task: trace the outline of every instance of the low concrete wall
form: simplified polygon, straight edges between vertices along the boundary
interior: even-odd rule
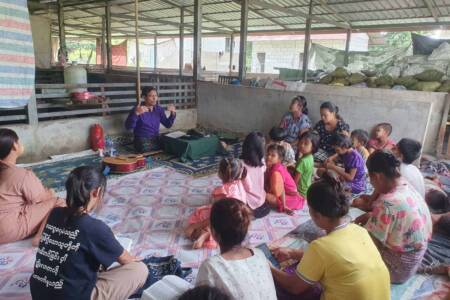
[[[404,137],[413,138],[422,142],[424,146],[424,152],[434,154],[436,150],[436,143],[445,103],[446,94],[408,91],[396,91],[384,89],[355,88],[347,87],[336,87],[314,84],[304,84],[299,92],[275,90],[240,86],[222,85],[206,82],[200,82],[198,86],[198,122],[201,126],[225,129],[241,133],[257,130],[267,133],[271,127],[279,124],[282,115],[287,111],[292,98],[300,94],[307,98],[310,117],[314,123],[320,120],[320,104],[328,99],[338,105],[342,116],[352,129],[360,129],[370,130],[376,123],[388,122],[393,125],[392,139],[397,140]]]
[[[33,162],[45,159],[52,155],[74,152],[89,149],[89,130],[92,125],[97,123],[101,124],[106,134],[116,134],[125,133],[124,123],[127,116],[126,114],[121,114],[104,117],[92,117],[68,119],[41,122],[35,127],[28,125],[17,125],[5,126],[14,130],[18,133],[20,140],[25,145],[25,152],[23,156],[20,160],[21,163]],[[187,110],[177,110],[177,118],[174,125],[170,130],[195,128],[197,120],[197,113],[196,109],[191,109]],[[167,131],[164,127],[160,127],[162,132]]]

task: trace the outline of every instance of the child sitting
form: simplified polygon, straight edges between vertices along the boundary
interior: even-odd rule
[[[92,167],[83,166],[75,169],[71,172],[66,182],[67,195],[66,200],[67,207],[54,208],[49,216],[40,240],[33,273],[30,279],[30,291],[33,299],[127,299],[138,289],[142,287],[146,281],[148,274],[148,267],[137,258],[129,254],[116,239],[110,228],[103,222],[90,216],[91,212],[101,205],[106,186],[106,178],[100,171]],[[100,265],[106,270],[115,262],[117,262],[122,266],[103,272],[99,272]]]
[[[284,156],[284,148],[279,145],[273,144],[268,147],[267,152],[266,164],[268,169],[266,172],[265,187],[267,193],[266,200],[270,206],[288,214],[293,214],[293,210],[302,209],[304,205],[305,199],[298,193],[296,184],[286,168],[282,163]]]
[[[400,173],[415,189],[421,195],[424,200],[425,198],[425,185],[424,178],[422,174],[418,168],[414,165],[412,163],[420,157],[421,147],[420,142],[407,138],[402,138],[397,144],[395,148],[394,146],[393,152],[401,162],[400,169]]]
[[[360,194],[366,190],[366,184],[365,167],[364,160],[357,150],[352,149],[352,143],[349,137],[339,134],[335,136],[333,143],[336,152],[339,156],[343,164],[344,168],[339,167],[335,163],[335,159],[329,160],[325,163],[326,169],[331,170],[337,173],[347,184],[351,189],[352,194]]]
[[[392,150],[395,145],[395,142],[389,138],[389,137],[392,132],[392,125],[388,123],[381,123],[377,125],[376,125],[374,129],[373,130],[372,137],[368,142],[368,150],[370,154],[374,152],[376,150]]]
[[[370,154],[366,147],[367,144],[369,139],[368,133],[364,130],[360,129],[358,129],[351,132],[351,137],[353,148],[357,150],[361,155],[364,160],[364,162],[366,162]]]
[[[310,131],[305,133],[300,136],[298,144],[298,150],[300,157],[297,164],[295,172],[294,180],[296,183],[298,192],[304,197],[306,197],[307,190],[311,184],[314,171],[314,159],[313,155],[318,149],[320,142],[320,138],[318,134]]]
[[[270,130],[269,134],[270,138],[270,143],[268,144],[274,144],[279,145],[283,147],[285,152],[285,156],[282,162],[286,167],[295,167],[295,153],[291,145],[291,144],[288,143],[284,141],[287,135],[287,133],[286,129],[275,127],[274,127]]]
[[[243,142],[242,149],[241,159],[246,170],[247,174],[243,182],[244,187],[247,194],[247,205],[251,208],[255,218],[262,218],[270,212],[270,207],[265,203],[266,193],[264,189],[264,175],[266,170],[266,166],[264,162],[265,152],[265,143],[264,136],[258,132],[252,132],[247,135]]]
[[[215,188],[212,193],[212,201],[216,201],[225,198],[235,198],[247,204],[247,196],[242,182],[246,175],[246,170],[242,163],[239,159],[231,158],[225,158],[220,161],[218,175],[222,181],[223,185]],[[196,209],[196,211],[189,217],[189,224],[185,231],[186,236],[192,240],[194,240],[193,248],[198,249],[204,246],[211,249],[217,247],[217,243],[213,238],[211,234],[209,223],[210,214],[212,205],[206,205]]]

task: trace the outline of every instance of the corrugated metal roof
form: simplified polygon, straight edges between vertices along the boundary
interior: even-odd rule
[[[433,26],[450,25],[450,0],[314,0],[312,28],[337,29],[344,26],[350,26],[355,29],[370,29],[377,28],[381,30],[390,27],[426,25]],[[305,28],[306,16],[309,10],[309,0],[252,0],[249,5],[249,17],[248,28],[249,32],[259,32],[293,30],[301,30]],[[141,34],[146,35],[156,34],[160,35],[177,34],[179,29],[181,7],[184,7],[186,28],[184,32],[191,32],[193,20],[194,0],[140,0]],[[71,35],[101,35],[102,19],[105,15],[104,0],[86,0],[82,1],[66,0],[64,10],[67,25],[66,34]],[[205,33],[227,33],[240,32],[240,0],[203,0],[203,29]],[[111,6],[113,36],[128,35],[134,28],[134,0],[110,0]],[[33,14],[48,15],[57,26],[56,6],[52,4],[37,4],[38,0],[28,0],[35,5],[30,5]]]

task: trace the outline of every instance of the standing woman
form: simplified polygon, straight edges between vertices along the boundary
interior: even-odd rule
[[[10,129],[2,128],[0,131],[0,244],[21,240],[36,234],[32,244],[36,246],[40,237],[39,231],[50,211],[56,206],[63,205],[63,200],[57,198],[52,190],[46,189],[32,171],[17,167],[16,164],[17,159],[24,153],[24,147],[20,142],[17,133]]]
[[[377,150],[369,157],[367,164],[370,180],[375,190],[374,194],[378,195],[374,202],[372,211],[356,219],[357,223],[364,224],[371,235],[384,261],[390,272],[391,283],[403,283],[416,273],[426,250],[432,233],[432,223],[430,213],[426,203],[421,196],[400,174],[399,169],[400,163],[391,152],[384,150]]]
[[[311,128],[311,122],[308,116],[308,111],[306,98],[300,95],[292,99],[290,106],[290,111],[285,114],[282,119],[279,127],[285,129],[287,133],[287,138],[286,136],[285,141],[291,144],[296,149],[299,137],[305,132]]]
[[[331,156],[335,154],[333,143],[333,139],[336,134],[340,134],[349,135],[350,128],[348,124],[343,120],[339,114],[339,109],[336,105],[331,102],[327,101],[320,106],[320,110],[321,120],[315,125],[314,130],[318,132],[320,137],[320,142],[319,149],[314,156],[316,161],[323,162],[327,160]]]

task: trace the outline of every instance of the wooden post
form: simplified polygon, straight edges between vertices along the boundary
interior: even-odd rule
[[[193,32],[194,36],[194,42],[193,65],[193,79],[196,84],[200,78],[202,69],[201,60],[201,51],[202,29],[202,0],[194,0],[194,28]]]
[[[113,66],[112,61],[112,47],[111,26],[111,13],[110,4],[108,0],[106,3],[105,10],[106,28],[106,43],[107,71],[111,71]]]
[[[139,51],[139,30],[138,26],[139,22],[139,0],[135,0],[135,30],[136,50],[136,98],[137,106],[140,106],[141,83],[140,78],[140,61],[139,56],[140,58]]]
[[[59,56],[58,58],[59,62],[66,62],[68,58],[67,51],[65,35],[64,17],[64,13],[63,0],[58,0],[57,9],[58,7],[58,19],[59,39]]]
[[[313,10],[313,0],[310,0],[309,7],[309,15],[306,21],[306,29],[304,45],[303,62],[303,66],[302,70],[303,74],[303,82],[306,83],[307,79],[309,60],[310,43],[311,31],[312,14]]]
[[[34,85],[33,88],[33,92],[31,98],[30,96],[29,102],[27,108],[28,121],[29,125],[34,126],[36,126],[38,123],[38,116],[36,99],[34,89]]]
[[[230,52],[229,69],[229,74],[231,77],[233,70],[233,59],[234,43],[234,34],[231,34],[230,41],[230,47],[229,52]]]
[[[344,62],[344,66],[348,66],[349,60],[350,43],[351,41],[351,29],[349,29],[347,30],[346,41],[345,49]]]
[[[154,71],[156,75],[157,72],[157,57],[158,59],[157,50],[157,35],[155,35],[154,38]]]
[[[239,63],[239,79],[241,82],[245,79],[246,73],[246,48],[247,40],[248,18],[248,10],[249,12],[248,6],[249,0],[241,0],[241,13],[240,36],[240,40]]]
[[[180,10],[180,19],[179,38],[179,76],[181,76],[183,75],[184,63],[184,7],[181,7]]]
[[[106,42],[106,18],[104,17],[102,17],[102,26],[101,45],[101,60],[102,68],[105,69],[106,69],[107,62],[107,58]]]

